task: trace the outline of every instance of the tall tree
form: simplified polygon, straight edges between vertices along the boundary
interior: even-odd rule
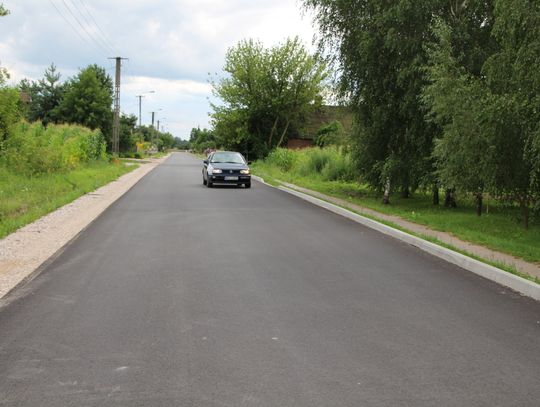
[[[524,227],[528,227],[529,207],[540,198],[538,185],[539,171],[538,164],[539,160],[538,139],[540,132],[540,74],[536,68],[540,62],[540,8],[535,0],[495,0],[492,21],[482,21],[477,25],[490,28],[492,46],[483,48],[487,53],[479,73],[465,63],[453,39],[460,34],[446,23],[440,21],[435,30],[438,40],[430,52],[431,65],[428,70],[431,83],[426,87],[424,99],[429,106],[432,116],[444,129],[435,151],[441,177],[455,183],[464,190],[475,193],[481,210],[481,192],[487,189],[492,195],[518,202],[522,210]]]
[[[71,123],[76,123],[81,124],[92,129],[100,129],[110,145],[112,118],[112,101],[113,91],[112,80],[106,73],[104,69],[95,65],[91,65],[79,71],[79,74],[68,82],[66,92],[62,101],[59,107],[59,111],[65,121]]]
[[[304,123],[309,113],[320,104],[326,76],[325,67],[318,58],[309,54],[298,38],[293,38],[266,50],[261,43],[252,40],[242,41],[227,52],[224,69],[228,76],[213,82],[214,94],[223,101],[223,105],[213,105],[213,123],[217,134],[225,147],[235,148],[259,156],[264,155],[272,148],[283,144],[289,136],[297,133]]]
[[[133,115],[129,115],[129,116],[122,114],[120,118],[120,123],[119,146],[121,152],[130,151],[136,149],[136,139],[135,130],[137,126],[138,121],[137,116]]]
[[[424,44],[430,33],[429,28],[434,15],[440,13],[443,2],[438,0],[401,0],[391,1],[369,0],[303,0],[305,7],[314,11],[321,32],[320,45],[338,68],[340,75],[338,85],[341,95],[349,101],[356,113],[357,126],[353,139],[357,152],[357,164],[366,181],[376,188],[386,190],[384,202],[388,202],[388,192],[394,186],[407,196],[410,187],[415,188],[432,168],[431,157],[432,141],[437,131],[437,127],[424,120],[425,109],[418,98],[426,81],[422,69],[426,59]]]
[[[30,99],[27,110],[27,119],[32,122],[40,119],[44,125],[51,123],[57,123],[63,121],[59,111],[59,107],[65,92],[65,86],[60,81],[61,75],[57,70],[55,65],[51,64],[46,70],[43,78],[36,82],[31,82],[25,79],[20,82],[19,89],[29,95]]]

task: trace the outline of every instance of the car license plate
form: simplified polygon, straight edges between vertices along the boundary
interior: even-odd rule
[[[234,181],[238,180],[238,176],[225,176],[225,180],[228,181]]]

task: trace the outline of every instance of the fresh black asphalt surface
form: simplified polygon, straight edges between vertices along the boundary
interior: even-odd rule
[[[144,178],[61,252],[34,280],[12,293],[0,310],[0,406],[196,406],[335,407],[348,406],[535,406],[540,406],[540,304],[383,235],[275,189],[254,182],[251,190],[224,187],[211,189],[202,186],[200,161],[179,152]]]

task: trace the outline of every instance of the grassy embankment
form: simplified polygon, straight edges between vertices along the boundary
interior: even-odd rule
[[[5,142],[0,157],[0,238],[54,210],[74,200],[80,196],[112,181],[137,167],[114,163],[110,163],[105,154],[105,144],[100,133],[76,126],[56,126],[50,125],[45,130],[41,125],[21,123],[14,128]]]
[[[486,212],[479,217],[475,213],[473,199],[468,197],[462,197],[458,202],[458,208],[452,209],[432,205],[430,193],[416,192],[406,199],[397,195],[391,196],[391,205],[383,205],[380,196],[366,186],[356,182],[349,158],[340,154],[336,148],[323,149],[314,148],[300,151],[278,150],[269,156],[267,160],[255,162],[252,167],[253,172],[270,182],[283,181],[346,200],[352,203],[387,214],[396,215],[404,219],[427,226],[435,230],[448,232],[461,239],[521,258],[534,263],[540,263],[540,222],[537,220],[531,224],[529,230],[525,230],[519,220],[520,212],[518,207],[504,205],[492,200],[486,202]]]

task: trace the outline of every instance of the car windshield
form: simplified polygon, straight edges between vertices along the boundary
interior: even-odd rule
[[[215,152],[211,160],[212,163],[227,163],[244,164],[245,162],[243,158],[239,153],[233,152]]]

